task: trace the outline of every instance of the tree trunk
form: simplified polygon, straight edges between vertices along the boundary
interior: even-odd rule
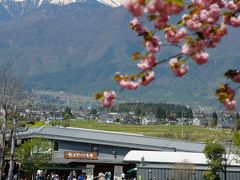
[[[228,166],[224,165],[224,180],[227,180],[227,167]]]
[[[1,152],[0,156],[1,154],[0,161],[0,180],[4,179],[3,178],[4,168],[5,159],[5,155],[6,139],[6,129],[7,117],[6,110],[4,109],[2,109],[3,117],[2,127],[0,137],[1,143],[0,141],[1,146],[0,151],[1,151],[0,154]]]
[[[17,119],[13,118],[13,125],[11,133],[11,148],[9,158],[9,165],[8,176],[8,180],[12,180],[13,178],[14,161],[14,156],[15,146],[15,142],[16,126],[16,120]]]

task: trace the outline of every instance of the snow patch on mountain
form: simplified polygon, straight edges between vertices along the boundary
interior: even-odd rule
[[[117,7],[122,5],[123,1],[124,0],[96,0],[106,5],[108,5],[112,7]]]
[[[37,3],[40,7],[42,3],[47,1],[52,4],[61,5],[66,5],[74,3],[81,2],[83,3],[87,1],[88,0],[32,0],[36,3]],[[108,5],[112,7],[117,7],[121,5],[122,5],[123,0],[95,0],[106,5]],[[12,2],[19,3],[23,3],[29,0],[12,0]],[[1,0],[0,1],[0,3],[7,3],[7,1]]]

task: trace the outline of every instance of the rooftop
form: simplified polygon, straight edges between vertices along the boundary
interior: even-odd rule
[[[18,132],[18,139],[21,139],[35,137],[41,137],[56,140],[70,141],[77,142],[97,144],[101,143],[103,145],[109,145],[114,146],[135,148],[139,149],[150,150],[179,151],[192,152],[203,152],[205,144],[201,142],[188,141],[171,139],[164,138],[148,137],[140,135],[123,133],[119,133],[106,131],[94,130],[79,128],[49,127],[51,126],[43,126],[39,127],[31,128]]]
[[[140,151],[132,150],[125,156],[124,161],[129,162],[140,162],[143,157],[144,161],[144,162],[153,163],[173,163],[173,164],[177,163],[181,163],[185,162],[187,163],[196,164],[207,165],[207,159],[203,153],[180,152],[173,152],[153,151]],[[227,163],[233,166],[240,166],[240,163],[236,161],[237,155],[231,154],[229,158],[228,159],[229,162]]]

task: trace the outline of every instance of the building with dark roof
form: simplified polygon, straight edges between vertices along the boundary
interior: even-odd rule
[[[41,127],[31,128],[19,131],[17,137],[19,139],[27,139],[35,137],[40,137],[48,139],[55,143],[54,156],[51,163],[54,164],[49,169],[57,170],[61,170],[62,173],[66,173],[70,170],[76,170],[87,175],[91,179],[90,177],[96,176],[101,172],[107,172],[111,171],[114,177],[119,177],[122,171],[126,172],[129,169],[135,167],[136,164],[127,163],[122,160],[129,151],[134,150],[161,151],[202,152],[204,148],[204,143],[200,142],[194,142],[161,138],[147,137],[140,135],[126,133],[110,132],[104,131],[75,128],[53,127],[43,126]]]

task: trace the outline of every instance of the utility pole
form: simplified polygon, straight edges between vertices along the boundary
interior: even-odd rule
[[[182,122],[182,139],[184,139],[184,135],[183,130],[184,122]],[[181,116],[182,118],[181,119],[183,120],[183,108],[181,112]]]

